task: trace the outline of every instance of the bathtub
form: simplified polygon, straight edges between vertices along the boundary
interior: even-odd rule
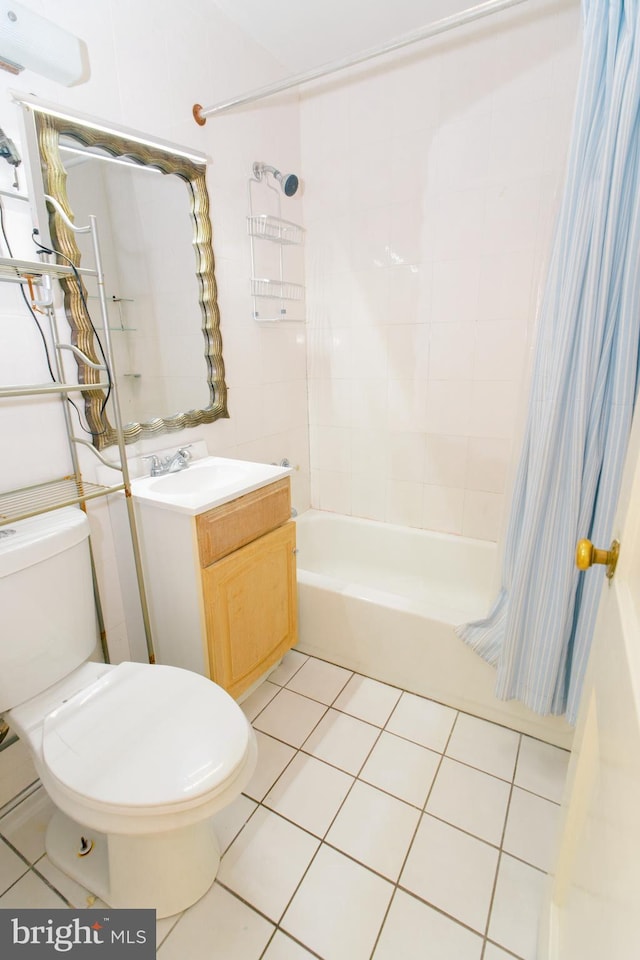
[[[561,718],[539,716],[517,701],[500,701],[494,695],[495,671],[455,635],[455,625],[486,615],[494,595],[497,557],[496,544],[403,527],[309,509],[297,519],[299,631],[298,650],[350,669],[565,748],[571,747],[572,728]]]

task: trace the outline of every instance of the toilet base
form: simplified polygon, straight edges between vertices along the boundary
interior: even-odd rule
[[[106,835],[79,824],[58,810],[54,814],[47,828],[45,845],[47,853],[53,864],[113,908],[155,908],[157,919],[181,912],[201,898],[214,881],[220,861],[218,842],[210,819],[180,829],[154,834]],[[90,852],[81,857],[83,839],[93,845]]]

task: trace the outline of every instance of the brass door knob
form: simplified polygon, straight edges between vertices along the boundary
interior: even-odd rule
[[[582,539],[577,543],[576,554],[576,565],[582,571],[586,570],[594,564],[602,564],[607,566],[606,575],[609,580],[614,576],[619,554],[620,543],[616,540],[612,540],[609,550],[598,549],[594,547],[591,541],[587,539]]]

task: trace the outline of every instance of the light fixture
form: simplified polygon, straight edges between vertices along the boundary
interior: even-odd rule
[[[89,75],[87,45],[81,40],[51,21],[11,0],[0,0],[0,68],[15,74],[27,69],[65,86],[70,86],[86,81]]]

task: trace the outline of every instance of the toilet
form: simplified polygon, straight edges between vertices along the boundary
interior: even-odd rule
[[[56,866],[113,908],[154,908],[158,918],[184,911],[208,890],[215,877],[221,857],[211,817],[239,796],[254,771],[257,755],[255,735],[242,710],[224,690],[205,677],[177,667],[127,662],[113,665],[89,661],[96,649],[96,623],[86,515],[78,508],[65,508],[0,528],[0,605],[3,639],[0,649],[0,714],[29,749],[43,785],[56,808],[46,833],[46,853]]]

